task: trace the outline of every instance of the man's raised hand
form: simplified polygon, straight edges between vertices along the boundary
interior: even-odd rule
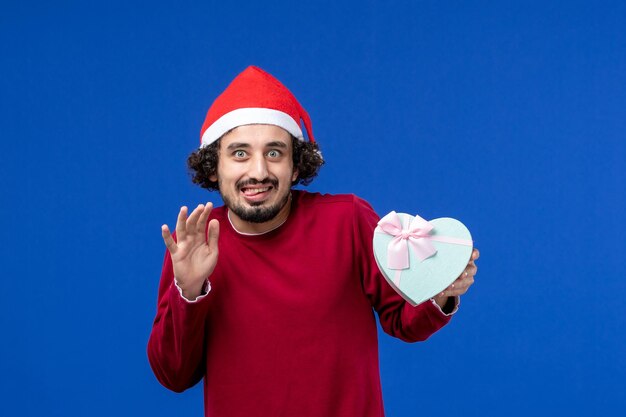
[[[211,220],[207,231],[206,224],[213,206],[210,202],[205,205],[199,204],[187,218],[188,210],[186,206],[181,207],[176,224],[176,242],[173,238],[166,223],[161,227],[163,240],[171,255],[175,279],[182,291],[185,298],[192,300],[198,297],[201,293],[208,276],[212,273],[217,263],[218,251],[219,222],[215,219]]]

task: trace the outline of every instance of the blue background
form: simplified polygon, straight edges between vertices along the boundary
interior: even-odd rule
[[[626,2],[559,1],[422,1],[368,2],[179,2],[4,2],[0,16],[0,97],[2,260],[0,318],[0,414],[10,416],[178,416],[203,414],[201,385],[179,395],[162,388],[152,374],[144,351],[154,314],[163,251],[160,224],[174,224],[178,207],[220,198],[192,185],[184,161],[198,145],[199,130],[208,106],[238,72],[250,64],[257,64],[282,80],[307,108],[327,163],[309,189],[333,193],[350,192],[368,199],[380,215],[393,209],[432,218],[452,215],[468,225],[482,254],[477,278],[452,323],[423,344],[405,344],[381,333],[380,355],[385,404],[388,416],[436,415],[455,416],[595,415],[626,407],[625,263]]]

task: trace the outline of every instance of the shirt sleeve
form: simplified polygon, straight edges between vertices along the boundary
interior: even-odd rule
[[[206,341],[205,336],[206,317],[211,295],[207,293],[191,302],[182,297],[175,282],[170,254],[166,251],[159,288],[157,310],[147,348],[147,352],[150,364],[155,375],[161,384],[174,391],[181,392],[194,385],[202,379],[205,371],[205,361],[204,357]]]
[[[369,204],[355,196],[354,231],[355,248],[361,271],[363,289],[371,304],[377,313],[381,326],[385,332],[404,341],[413,342],[425,340],[449,322],[451,318],[451,314],[446,315],[436,303],[427,301],[414,307],[401,297],[387,282],[377,266],[373,250],[373,233],[379,218]]]
[[[446,313],[443,310],[435,301],[434,299],[430,299],[430,300],[441,312],[443,314],[447,316],[451,316],[457,312],[460,304],[460,297],[456,296],[453,299],[453,307],[451,311]]]
[[[195,298],[196,299],[191,300],[187,299],[183,294],[183,292],[182,288],[178,285],[178,281],[175,276],[174,279],[174,284],[182,298],[189,303],[195,303],[204,298],[210,292],[211,288],[210,281],[206,280],[200,295]]]

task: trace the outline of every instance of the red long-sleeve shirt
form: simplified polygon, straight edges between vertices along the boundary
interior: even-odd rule
[[[293,191],[291,212],[285,223],[271,232],[252,236],[240,234],[230,225],[225,207],[214,209],[210,216],[220,221],[219,254],[217,266],[210,278],[211,292],[193,304],[183,299],[174,284],[171,257],[166,253],[159,290],[157,313],[148,345],[148,356],[155,374],[163,385],[175,391],[186,390],[204,377],[205,415],[214,417],[265,416],[312,416],[379,417],[384,415],[378,363],[377,332],[372,308],[377,312],[382,328],[391,335],[410,342],[424,340],[448,322],[449,318],[430,301],[412,308],[387,283],[378,270],[372,249],[372,239],[378,216],[365,201],[351,195],[332,196]]]

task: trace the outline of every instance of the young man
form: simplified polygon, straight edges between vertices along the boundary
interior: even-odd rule
[[[258,68],[249,67],[235,79],[210,108],[201,133],[202,147],[188,158],[190,167],[195,171],[194,182],[220,192],[226,206],[213,209],[211,203],[197,206],[190,215],[184,206],[178,216],[175,238],[165,224],[161,231],[167,248],[158,295],[158,309],[148,346],[148,354],[154,373],[163,385],[179,393],[204,378],[205,416],[312,416],[379,417],[384,415],[379,374],[375,310],[385,332],[408,342],[424,340],[448,322],[458,303],[458,296],[466,292],[476,272],[477,250],[464,272],[455,283],[432,300],[413,308],[394,292],[379,272],[372,250],[372,236],[379,217],[366,202],[352,195],[321,195],[291,189],[296,183],[308,184],[324,162],[313,137],[309,116],[291,93],[279,81]],[[306,127],[308,142],[300,128],[301,119]]]

